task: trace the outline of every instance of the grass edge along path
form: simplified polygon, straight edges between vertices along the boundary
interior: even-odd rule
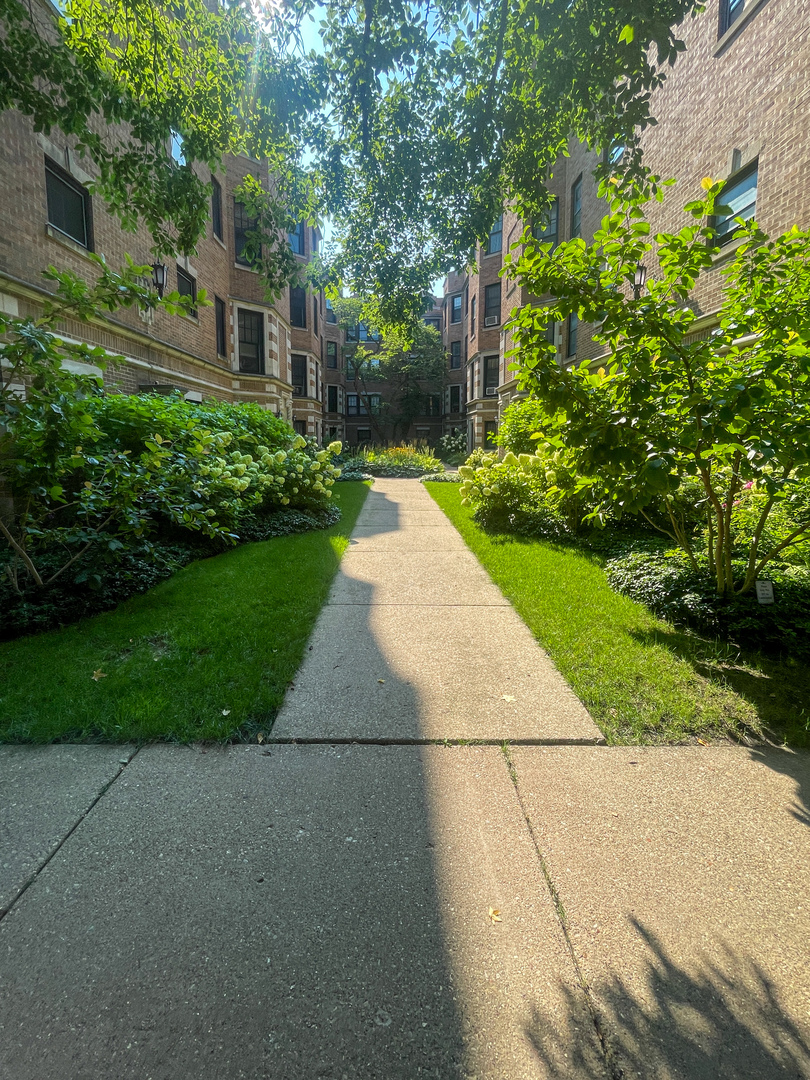
[[[577,549],[514,536],[488,534],[473,521],[473,510],[462,505],[458,489],[452,484],[427,484],[426,488],[564,676],[611,744],[681,742],[692,737],[737,737],[762,731],[755,708],[735,691],[700,674],[664,644],[673,629],[641,605],[613,591],[597,561]]]
[[[369,488],[365,483],[347,482],[335,485],[334,495],[343,515],[332,528],[244,544],[218,556],[193,562],[145,593],[129,599],[115,609],[60,629],[0,643],[0,742],[222,740],[268,733],[297,669]]]

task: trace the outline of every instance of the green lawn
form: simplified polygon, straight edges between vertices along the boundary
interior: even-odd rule
[[[761,733],[763,722],[798,744],[807,744],[799,702],[809,689],[807,672],[799,666],[762,661],[741,662],[733,648],[679,632],[642,606],[612,591],[598,561],[587,554],[547,542],[486,534],[472,519],[472,510],[461,505],[458,486],[438,483],[425,485],[563,674],[611,743],[666,742]]]
[[[244,545],[219,556],[192,563],[161,584],[111,611],[65,628],[0,644],[0,741],[107,740],[222,740],[269,730],[294,675],[368,489],[365,484],[348,482],[335,485],[335,498],[342,511],[342,520],[332,528]]]

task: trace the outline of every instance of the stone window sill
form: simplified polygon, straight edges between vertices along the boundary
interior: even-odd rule
[[[66,235],[48,223],[46,226],[46,235],[51,239],[91,262],[90,256],[91,252],[84,246]]]

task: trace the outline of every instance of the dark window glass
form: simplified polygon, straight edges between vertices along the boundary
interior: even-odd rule
[[[553,248],[558,243],[559,223],[559,200],[555,198],[541,221],[537,223],[533,229],[533,236],[539,242],[546,243],[550,242]]]
[[[293,428],[296,433],[300,435],[306,436],[307,432],[307,424],[306,420],[293,420]]]
[[[462,316],[462,309],[461,311],[462,299],[460,294],[452,297],[451,302],[451,312],[450,319],[451,323],[460,323]]]
[[[495,355],[484,357],[484,390],[499,386],[499,357]]]
[[[460,385],[450,386],[450,413],[459,413],[461,410],[460,400],[461,402],[461,389]]]
[[[227,356],[226,306],[224,301],[218,297],[215,297],[216,344],[218,356]]]
[[[580,176],[572,186],[571,193],[571,230],[570,234],[571,238],[581,237],[582,184],[582,177]]]
[[[301,255],[305,255],[305,222],[299,222],[293,231],[288,233],[289,240],[292,251],[296,254]]]
[[[317,254],[319,244],[318,235],[317,229],[313,228],[312,231],[312,252]]]
[[[485,436],[484,441],[487,446],[492,445],[494,439],[497,434],[498,426],[496,421],[485,421],[484,427],[485,431]]]
[[[485,326],[494,325],[490,320],[495,319],[500,323],[501,301],[501,283],[498,282],[485,287]]]
[[[337,369],[338,365],[337,358],[337,342],[326,342],[326,367],[332,369]]]
[[[250,262],[246,254],[246,248],[248,244],[248,232],[256,227],[256,219],[251,218],[247,215],[244,205],[234,199],[234,238],[235,260],[240,265],[249,266]]]
[[[239,368],[240,372],[260,374],[264,374],[264,318],[262,313],[239,309],[238,314]]]
[[[571,313],[568,318],[567,322],[568,338],[567,356],[574,356],[577,352],[577,345],[578,315],[575,313]]]
[[[318,332],[318,298],[315,296],[313,296],[313,331],[316,335]]]
[[[720,205],[728,208],[729,213],[716,215],[713,221],[717,236],[717,242],[721,245],[729,243],[740,223],[737,219],[748,220],[755,216],[756,208],[758,173],[758,164],[754,163],[728,181],[719,198]]]
[[[327,298],[326,301],[326,319],[327,323],[333,324],[337,324],[337,317],[333,309],[331,300]]]
[[[351,416],[368,415],[368,410],[358,394],[346,394],[347,406],[347,414]]]
[[[441,395],[435,394],[431,394],[426,396],[425,407],[425,415],[433,417],[438,417],[442,415],[441,399]]]
[[[304,397],[308,396],[307,375],[307,359],[305,355],[299,354],[292,354],[291,359],[293,392],[294,396]]]
[[[450,348],[450,369],[459,369],[461,366],[461,341],[456,341],[451,343]]]
[[[327,385],[327,411],[334,413],[338,411],[338,387],[334,385]]]
[[[745,0],[721,0],[720,9],[720,34],[725,33],[733,24],[742,13],[745,5]]]
[[[370,442],[371,438],[371,428],[357,428],[357,440],[358,444],[365,442]]]
[[[290,287],[290,319],[292,327],[301,328],[306,328],[306,292],[304,288],[300,287]]]
[[[471,304],[470,327],[470,336],[475,338],[476,332],[476,297],[473,297]]]
[[[469,307],[469,283],[465,287],[465,314],[468,313]]]
[[[493,225],[488,238],[485,253],[487,255],[502,251],[502,242],[503,216],[501,215]]]
[[[221,240],[223,239],[222,210],[222,194],[221,187],[217,180],[212,177],[212,229],[213,235]]]
[[[46,159],[45,163],[48,222],[55,228],[86,248],[91,249],[90,224],[90,199],[85,189],[66,173],[53,163]]]
[[[189,296],[194,302],[196,299],[196,282],[193,277],[180,267],[177,267],[177,290],[180,296]],[[197,317],[197,310],[195,306],[189,310],[189,314],[193,317]]]

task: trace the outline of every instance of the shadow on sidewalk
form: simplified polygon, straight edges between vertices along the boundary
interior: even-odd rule
[[[636,920],[630,920],[647,947],[643,970],[636,980],[614,974],[612,978],[594,983],[592,990],[612,1070],[611,1080],[743,1080],[799,1080],[810,1075],[810,1049],[806,1036],[787,1015],[768,976],[751,959],[738,954],[726,943],[721,964],[704,963],[688,970],[667,953],[658,938]],[[549,1053],[548,1033],[554,1024],[536,1008],[525,1031],[547,1076],[567,1080],[568,1075],[601,1075],[592,1056],[583,1053],[583,1046],[565,1046],[571,1052],[564,1071],[557,1069],[560,1047]],[[576,1009],[579,997],[564,989],[572,1014]]]

